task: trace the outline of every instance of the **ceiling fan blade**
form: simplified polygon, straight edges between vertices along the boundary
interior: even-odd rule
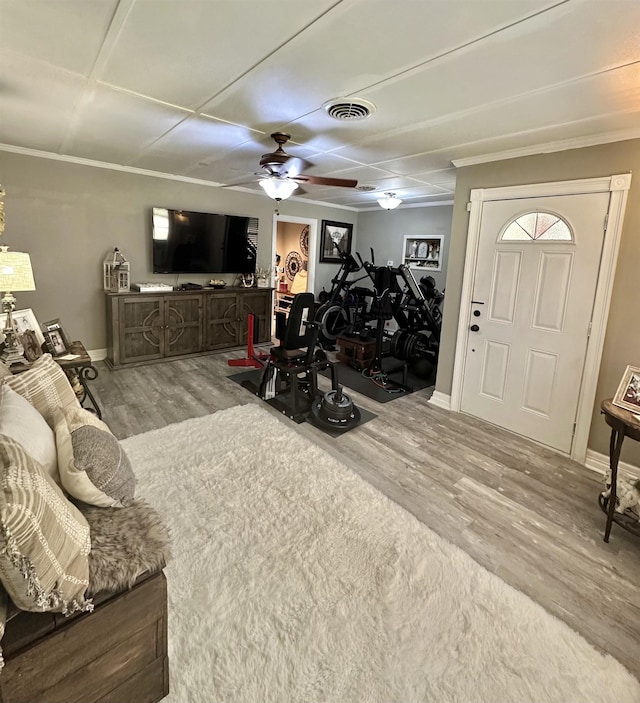
[[[280,154],[265,154],[260,162],[260,166],[271,175],[286,176],[292,178],[298,176],[304,170],[309,168],[314,165],[302,158]]]
[[[312,167],[314,165],[306,160],[302,158],[298,157],[290,157],[286,164],[286,168],[287,174],[289,178],[294,178],[298,176],[305,170]]]
[[[317,176],[312,176],[305,174],[301,174],[292,178],[294,180],[301,183],[307,183],[315,185],[321,185],[353,188],[357,186],[358,181],[354,179],[346,179]]]
[[[253,184],[257,183],[259,179],[255,178],[251,180],[247,180],[239,182],[230,183],[220,186],[222,188],[229,188],[236,187]]]

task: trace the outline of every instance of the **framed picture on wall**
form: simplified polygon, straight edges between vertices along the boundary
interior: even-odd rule
[[[440,271],[442,267],[443,235],[432,235],[430,236],[405,236],[403,245],[402,262],[410,268],[425,271]]]
[[[320,262],[335,263],[341,263],[340,252],[347,253],[351,253],[351,245],[353,226],[352,224],[326,220],[322,220],[321,228],[320,251]]]

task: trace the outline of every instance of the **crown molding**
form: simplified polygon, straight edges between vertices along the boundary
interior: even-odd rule
[[[164,173],[150,170],[87,159],[73,156],[56,154],[54,153],[0,143],[0,151],[53,160],[79,165],[152,177],[197,185],[218,188],[226,184],[185,176]],[[287,199],[302,203],[350,211],[358,212],[357,208],[314,200],[298,198],[293,196]],[[263,194],[253,190],[239,186],[231,187],[227,186],[227,190],[233,190],[264,198]]]
[[[0,144],[0,151],[2,151],[40,158],[42,158],[80,165],[133,174],[165,179],[212,187],[220,187],[224,184],[211,181],[173,174],[168,174],[156,171],[121,165],[78,157],[65,155],[22,147],[4,144]]]
[[[575,149],[640,138],[640,128],[621,131],[611,132],[602,134],[556,141],[525,147],[452,160],[452,164],[457,168],[491,162],[561,151]]]

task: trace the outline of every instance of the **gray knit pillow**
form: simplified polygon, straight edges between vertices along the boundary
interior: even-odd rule
[[[77,407],[57,408],[54,414],[59,473],[62,485],[69,494],[83,502],[101,507],[123,507],[132,503],[135,493],[135,477],[128,458],[121,445],[109,429],[107,425],[87,410]]]

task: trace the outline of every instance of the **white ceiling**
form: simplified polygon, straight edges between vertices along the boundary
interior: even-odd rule
[[[376,186],[376,192],[308,185],[302,198],[363,210],[372,207],[383,191],[395,191],[408,205],[452,199],[456,163],[558,149],[640,136],[640,0],[185,0],[0,0],[0,138],[1,148],[37,151],[226,184],[254,178],[260,156],[276,147],[268,135],[277,129],[293,135],[286,152],[313,162],[307,174],[358,179],[359,184]],[[335,121],[321,108],[325,100],[361,97],[376,104],[374,115],[363,121]]]

